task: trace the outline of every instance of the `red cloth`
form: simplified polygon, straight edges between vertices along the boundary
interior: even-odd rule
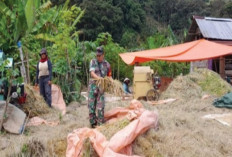
[[[111,77],[112,75],[112,71],[110,67],[109,70],[107,74],[108,77]]]
[[[47,55],[46,58],[43,59],[43,58],[40,59],[40,63],[41,61],[42,63],[48,60]]]

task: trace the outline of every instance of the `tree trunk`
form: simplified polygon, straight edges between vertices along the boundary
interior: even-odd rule
[[[84,47],[84,66],[86,74],[86,84],[88,88],[89,78],[89,73],[87,67],[87,63],[86,54],[86,50]]]
[[[29,61],[28,52],[27,50],[26,54],[27,68],[27,83],[30,84],[30,73],[29,70],[30,72],[29,67]]]
[[[118,67],[117,78],[119,81],[119,71],[120,73],[119,64],[119,55],[118,57]]]
[[[70,77],[71,73],[70,75],[71,71],[71,63],[68,52],[67,48],[65,48],[65,51],[68,64],[68,69],[70,70],[66,73],[66,77],[68,84],[70,82],[70,78],[72,77]]]

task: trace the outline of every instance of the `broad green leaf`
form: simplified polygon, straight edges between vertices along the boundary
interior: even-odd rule
[[[6,6],[4,2],[0,1],[0,12],[1,12],[6,15],[10,17],[12,21],[14,21],[16,17],[14,13]]]
[[[40,8],[38,9],[42,10],[46,10],[50,8],[52,4],[51,1],[48,1],[44,3],[40,6]]]
[[[21,1],[17,1],[17,7],[15,8],[17,12],[17,17],[14,24],[14,32],[13,30],[14,41],[16,41],[17,42],[21,35],[21,38],[25,33],[27,30],[27,23],[24,10],[24,6],[22,2]]]
[[[41,28],[48,22],[52,19],[56,12],[56,8],[52,8],[42,14],[41,16],[40,14],[40,18],[36,25],[33,27],[32,32],[36,32],[37,31]]]
[[[48,34],[39,34],[35,35],[35,38],[38,39],[42,39],[48,41],[55,42],[56,40],[54,37]]]
[[[36,15],[36,12],[35,12],[37,8],[35,7],[38,7],[39,0],[28,0],[26,5],[25,8],[25,14],[27,22],[28,27],[28,31],[29,33],[32,28],[34,24]]]
[[[72,26],[73,28],[77,23],[77,21],[78,23],[84,14],[84,11],[81,11],[80,7],[79,9],[78,7],[79,11],[78,9],[79,13],[79,14],[73,23]]]

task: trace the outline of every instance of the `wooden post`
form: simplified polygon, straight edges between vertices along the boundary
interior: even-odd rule
[[[222,78],[225,79],[225,57],[220,57],[219,62],[219,73]]]
[[[22,62],[22,66],[20,66],[20,68],[21,74],[24,80],[24,83],[27,84],[26,70],[25,69],[24,60],[22,48],[21,42],[20,41],[16,44],[18,44],[19,51],[20,53],[20,57]]]

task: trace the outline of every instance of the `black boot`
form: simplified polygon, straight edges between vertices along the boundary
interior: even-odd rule
[[[97,124],[95,123],[93,124],[91,124],[91,128],[96,128]]]

